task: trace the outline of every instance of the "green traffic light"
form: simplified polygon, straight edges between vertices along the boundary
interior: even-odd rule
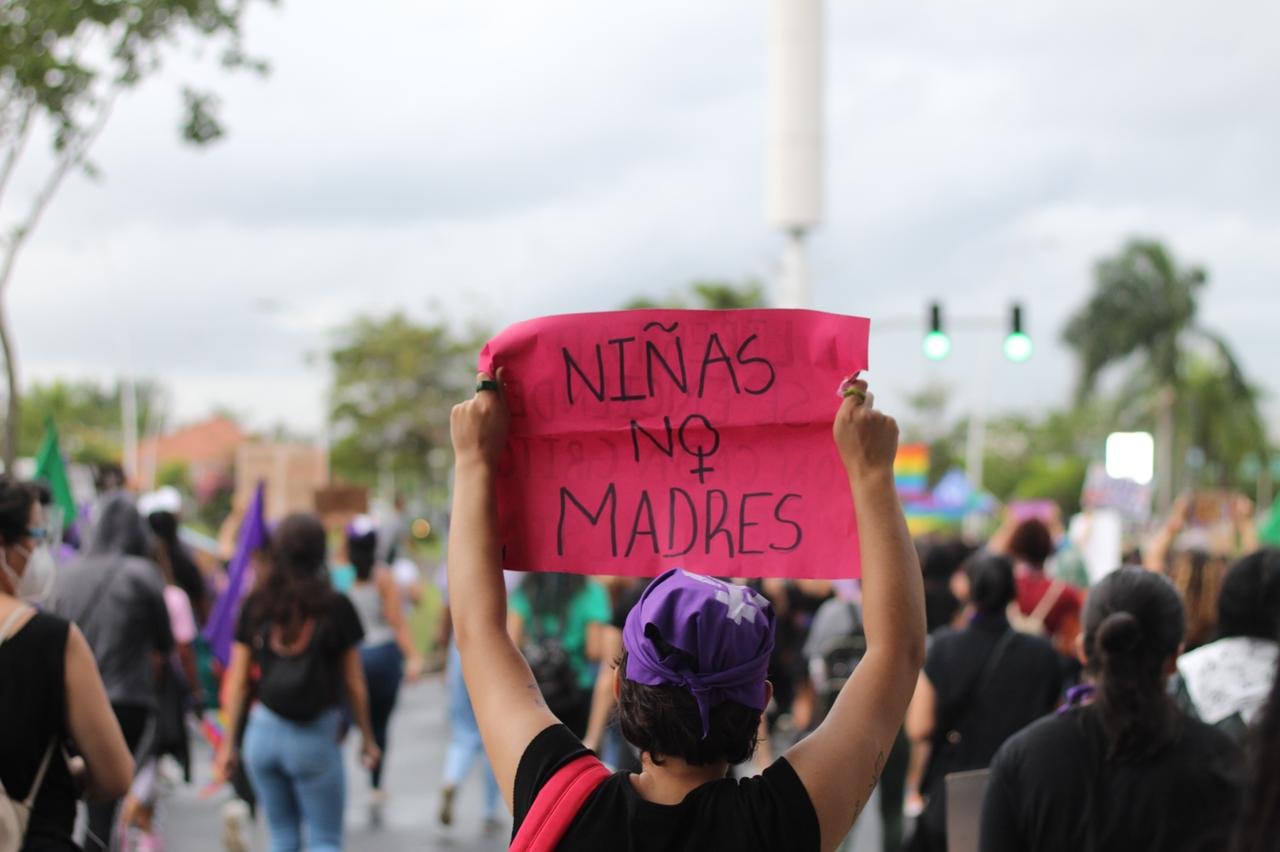
[[[1016,363],[1021,363],[1026,361],[1031,357],[1033,349],[1032,340],[1023,332],[1014,332],[1007,336],[1004,342],[1004,354],[1009,361]]]
[[[931,331],[924,337],[922,346],[925,357],[931,360],[941,360],[947,357],[951,349],[950,339],[946,334],[940,331]]]

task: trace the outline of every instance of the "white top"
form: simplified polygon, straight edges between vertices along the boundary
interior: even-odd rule
[[[1251,726],[1265,703],[1271,688],[1280,651],[1280,642],[1248,637],[1231,637],[1219,640],[1182,655],[1178,660],[1177,667],[1201,721],[1214,725],[1237,712]]]

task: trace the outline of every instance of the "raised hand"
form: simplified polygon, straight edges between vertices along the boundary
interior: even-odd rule
[[[505,447],[510,418],[510,414],[502,385],[504,370],[500,367],[497,371],[496,381],[484,372],[477,375],[477,390],[473,398],[455,405],[451,413],[451,435],[456,458],[460,462],[481,462],[494,465]]]
[[[833,426],[833,434],[843,462],[851,478],[861,478],[877,472],[891,472],[898,442],[898,428],[894,418],[873,409],[874,395],[868,392],[866,381],[855,382],[836,415]]]

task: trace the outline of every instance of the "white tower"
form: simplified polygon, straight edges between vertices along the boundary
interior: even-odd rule
[[[808,231],[820,223],[822,202],[822,0],[769,0],[767,76],[767,191],[768,221],[783,230],[786,241],[781,265],[779,303],[783,307],[807,307],[810,302],[805,240]]]

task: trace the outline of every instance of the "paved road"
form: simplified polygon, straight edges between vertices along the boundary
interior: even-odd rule
[[[367,775],[356,763],[355,747],[358,737],[349,737],[347,752],[348,794],[346,814],[347,847],[353,850],[451,850],[455,852],[495,852],[506,848],[511,823],[507,822],[497,834],[484,834],[480,809],[481,791],[478,767],[456,797],[454,827],[446,828],[437,823],[440,777],[447,734],[444,681],[438,676],[403,689],[392,725],[388,762],[383,782],[390,795],[377,825],[369,812]],[[197,757],[197,778],[190,787],[179,787],[169,801],[164,834],[168,852],[206,852],[221,849],[221,807],[230,797],[229,790],[201,800],[198,792],[208,779],[210,756],[203,747]],[[257,825],[255,850],[267,850],[264,828]]]
[[[495,834],[484,834],[480,810],[481,786],[478,771],[474,771],[457,798],[453,828],[441,827],[437,821],[439,806],[439,781],[447,735],[444,682],[438,676],[405,688],[392,723],[390,754],[383,782],[390,793],[380,824],[373,822],[369,808],[367,776],[356,764],[355,737],[349,738],[347,751],[348,795],[346,814],[347,847],[352,850],[449,850],[453,852],[497,852],[506,848],[510,827],[509,821]],[[221,848],[221,807],[230,797],[229,790],[202,800],[198,792],[208,780],[210,759],[207,748],[201,747],[196,758],[196,780],[191,786],[180,786],[170,798],[164,819],[166,848],[170,852],[208,852]],[[853,852],[879,852],[879,830],[871,804],[856,831]],[[255,850],[267,850],[265,831],[260,823],[255,829]]]

